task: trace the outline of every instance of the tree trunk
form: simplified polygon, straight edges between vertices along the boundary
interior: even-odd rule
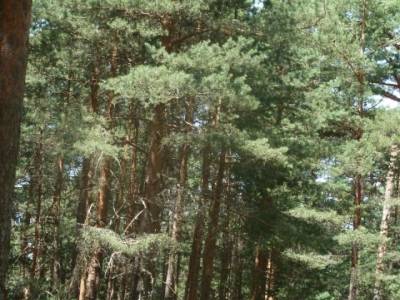
[[[268,258],[267,253],[259,244],[256,249],[255,264],[255,266],[253,276],[253,283],[251,300],[265,300],[266,284],[266,278],[267,262]]]
[[[274,295],[276,271],[275,261],[276,254],[273,248],[269,251],[269,254],[267,264],[267,276],[266,295],[265,300],[274,300]]]
[[[207,144],[203,150],[202,175],[202,199],[200,203],[200,207],[196,218],[192,242],[192,251],[190,257],[188,270],[188,274],[185,291],[185,300],[193,300],[197,299],[198,283],[202,245],[204,233],[205,204],[209,196],[210,167],[210,146]]]
[[[43,173],[43,131],[44,130],[40,129],[40,134],[39,138],[38,147],[35,154],[34,161],[35,174],[33,184],[34,182],[34,194],[33,194],[36,199],[35,214],[34,239],[34,243],[32,257],[32,261],[31,280],[39,278],[41,273],[41,265],[39,260],[41,259],[42,248],[41,225],[42,204]]]
[[[99,186],[99,190],[97,202],[96,221],[96,226],[100,228],[104,228],[107,224],[107,212],[109,199],[110,189],[110,162],[108,157],[103,159],[100,171]],[[97,292],[100,281],[100,277],[101,265],[103,257],[102,249],[95,249],[94,254],[91,258],[87,269],[86,288],[85,300],[95,300],[97,296]]]
[[[79,252],[79,246],[78,246],[80,234],[80,227],[85,223],[89,206],[90,199],[89,195],[90,189],[90,183],[92,175],[91,172],[91,160],[88,158],[84,158],[80,177],[79,192],[79,197],[78,204],[76,212],[76,221],[77,225],[76,232],[76,238],[74,252],[72,256],[72,262],[73,268],[69,289],[70,294],[74,297],[77,297],[79,293],[80,279],[80,275],[82,270],[81,261],[82,259]]]
[[[351,257],[351,265],[349,293],[348,300],[356,300],[358,297],[358,272],[359,250],[357,245],[353,243]],[[353,230],[357,230],[361,223],[361,206],[363,195],[363,180],[362,175],[358,174],[355,178],[355,196],[354,201],[355,211],[353,221]],[[360,117],[364,117],[365,79],[365,72],[363,69],[359,69],[356,76],[359,84],[359,95],[357,112]],[[365,0],[363,0],[362,3],[360,26],[359,47],[361,56],[364,56],[365,46],[365,39],[367,11]],[[363,134],[362,130],[361,128],[356,131],[354,138],[359,141]]]
[[[53,197],[52,209],[53,225],[53,250],[52,269],[52,273],[53,287],[56,292],[60,284],[61,269],[60,236],[60,215],[61,197],[63,185],[64,161],[62,157],[57,160],[56,169],[56,180],[54,192]]]
[[[203,257],[202,284],[201,289],[201,293],[200,300],[209,300],[211,297],[211,285],[213,274],[213,264],[215,255],[216,243],[218,233],[219,219],[219,215],[222,195],[223,189],[223,181],[225,169],[226,151],[223,149],[220,154],[219,161],[219,167],[214,191],[213,192],[213,197],[209,214],[209,220],[207,236],[205,242]]]
[[[243,267],[243,259],[241,254],[243,250],[243,243],[239,236],[237,239],[235,243],[234,253],[233,264],[233,278],[232,295],[231,299],[234,300],[241,300],[243,299],[242,290],[242,285],[243,277],[242,279]]]
[[[28,36],[28,32],[30,24],[31,4],[31,0],[0,0],[0,108],[0,189],[1,193],[0,200],[0,208],[1,206],[0,218],[0,299],[7,299],[6,284],[5,285],[8,268],[13,197],[17,159],[19,148],[20,126],[22,114],[25,79],[27,60]]]
[[[230,212],[231,210],[230,203],[232,199],[231,198],[230,176],[228,174],[227,191],[227,195],[225,203],[226,210],[224,222],[223,227],[222,237],[221,260],[220,280],[219,285],[219,300],[227,300],[227,293],[229,288],[228,284],[228,280],[230,275],[231,268],[232,254],[232,250],[233,242],[231,236],[230,220],[231,216]]]
[[[165,107],[162,103],[156,106],[153,119],[151,123],[150,134],[151,138],[147,169],[146,168],[145,189],[145,197],[146,205],[144,213],[142,215],[140,227],[142,233],[158,233],[160,230],[160,219],[161,207],[157,198],[158,195],[161,189],[161,177],[163,166],[164,153],[162,145],[162,138],[164,137],[165,127]]]
[[[190,147],[188,143],[182,145],[180,152],[179,175],[179,182],[177,188],[177,192],[174,211],[172,229],[171,238],[177,246],[180,241],[181,229],[183,214],[183,200],[187,177],[187,167]],[[168,266],[165,284],[165,300],[176,300],[177,296],[177,266],[178,258],[177,247],[174,247],[171,252],[168,259]],[[193,119],[193,107],[192,103],[189,103],[186,111],[185,122],[192,124]],[[188,132],[188,128],[184,131]]]
[[[348,300],[356,300],[358,296],[358,266],[359,252],[358,245],[354,242],[352,246],[351,259],[351,271],[350,278],[349,295]],[[361,206],[363,195],[363,179],[361,175],[357,175],[355,178],[355,190],[354,205],[355,209],[353,219],[353,230],[357,230],[361,224]]]
[[[392,145],[390,152],[390,162],[388,172],[386,178],[386,184],[384,197],[383,204],[383,208],[381,221],[380,228],[380,241],[377,252],[377,257],[375,275],[374,296],[373,300],[382,300],[382,277],[384,270],[384,257],[386,252],[390,218],[391,212],[391,203],[390,203],[393,193],[393,188],[396,165],[398,157],[399,150],[397,145]]]

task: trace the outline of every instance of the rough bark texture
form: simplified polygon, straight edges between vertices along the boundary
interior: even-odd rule
[[[384,258],[386,251],[387,245],[387,241],[389,230],[389,225],[391,213],[391,205],[390,201],[393,195],[395,170],[399,152],[397,145],[392,145],[390,153],[390,160],[389,169],[386,178],[386,184],[384,197],[383,202],[383,206],[381,222],[380,227],[380,241],[377,252],[377,256],[375,276],[374,295],[374,300],[379,300],[383,299],[382,290],[382,277],[384,270]]]
[[[213,274],[213,264],[215,255],[217,235],[218,235],[219,217],[221,201],[223,189],[223,181],[225,169],[226,155],[225,150],[222,150],[219,157],[219,167],[215,187],[213,193],[213,197],[209,213],[209,219],[208,230],[205,242],[203,257],[202,283],[201,288],[201,293],[200,300],[207,300],[211,299],[211,285]]]
[[[8,267],[12,210],[14,185],[18,150],[19,146],[20,126],[22,113],[27,59],[28,37],[28,31],[30,24],[31,4],[31,0],[0,0],[0,117],[0,200],[0,208],[1,206],[0,218],[0,299],[7,299],[5,283]]]

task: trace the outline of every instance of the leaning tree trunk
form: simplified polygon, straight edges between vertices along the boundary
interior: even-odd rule
[[[0,0],[0,117],[0,208],[1,206],[0,216],[0,299],[4,299],[7,297],[5,284],[8,267],[9,254],[13,195],[17,157],[19,147],[20,127],[22,114],[25,79],[27,60],[28,36],[28,31],[30,24],[31,4],[31,0]]]
[[[380,228],[380,242],[378,247],[377,256],[375,276],[374,295],[374,300],[382,300],[382,277],[384,269],[384,257],[386,252],[390,218],[391,212],[391,205],[390,201],[393,194],[393,189],[394,179],[396,164],[399,152],[397,145],[392,145],[390,153],[390,160],[389,169],[386,178],[386,184],[384,197],[383,204],[383,208],[381,221]]]
[[[209,219],[208,230],[204,246],[203,261],[202,280],[200,300],[209,300],[211,297],[211,285],[213,274],[213,265],[215,254],[219,222],[219,217],[221,201],[223,189],[223,181],[225,169],[226,155],[226,151],[223,149],[220,154],[219,161],[219,167],[216,182],[215,189],[213,192],[213,197],[209,213]]]

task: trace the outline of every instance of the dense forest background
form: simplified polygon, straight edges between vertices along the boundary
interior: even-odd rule
[[[28,55],[23,50],[19,59],[28,57],[24,103],[14,197],[1,201],[0,285],[4,299],[78,299],[250,300],[400,299],[400,110],[395,108],[400,99],[400,0],[394,0],[148,0],[33,0]],[[2,152],[0,185],[4,176],[13,180],[13,169],[4,167],[18,153],[15,147]],[[1,141],[19,121],[8,116],[4,111],[1,115]],[[6,80],[6,48],[0,41],[0,80]],[[23,91],[23,76],[7,76],[8,83],[18,79],[15,90]],[[14,12],[5,10],[7,0],[1,0],[2,18]],[[0,25],[0,35],[17,26],[13,18],[14,27]],[[4,81],[1,100],[9,97]]]

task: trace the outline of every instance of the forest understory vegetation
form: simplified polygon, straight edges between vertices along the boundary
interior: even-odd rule
[[[400,73],[400,0],[32,0],[0,0],[0,300],[42,300],[46,299],[111,300],[400,300]]]

